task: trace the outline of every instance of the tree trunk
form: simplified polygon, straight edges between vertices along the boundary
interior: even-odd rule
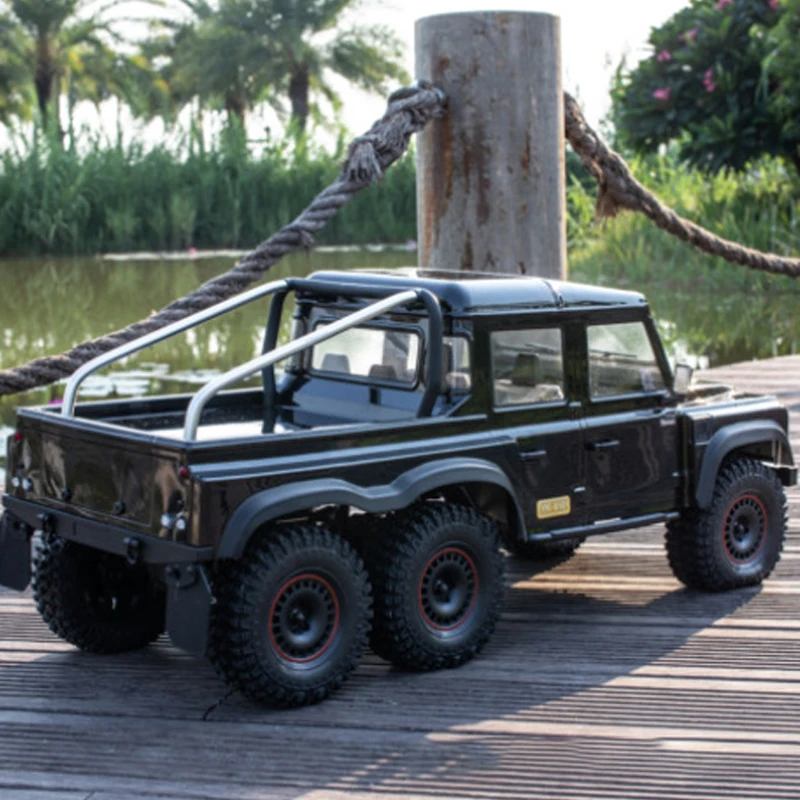
[[[243,129],[244,129],[246,121],[247,103],[238,95],[231,92],[226,95],[225,102],[225,107],[228,114],[229,120],[236,118]]]
[[[416,75],[441,87],[448,94],[448,115],[426,127],[417,139],[418,263],[423,267],[521,274],[560,279],[566,278],[566,233],[564,111],[561,77],[559,19],[551,15],[522,12],[463,12],[426,17],[416,22]]]
[[[302,134],[305,132],[309,113],[309,95],[310,83],[309,68],[307,64],[303,64],[294,70],[291,77],[289,92],[292,109],[292,119],[296,122],[298,133]]]
[[[55,69],[52,62],[49,44],[46,39],[40,38],[37,44],[36,67],[34,78],[35,89],[37,97],[37,101],[43,125],[47,129],[49,114],[49,106],[52,99],[53,86],[55,81]]]

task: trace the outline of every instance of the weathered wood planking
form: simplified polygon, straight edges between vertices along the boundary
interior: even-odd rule
[[[620,798],[747,800],[798,798],[800,787],[800,492],[792,490],[789,544],[779,568],[763,588],[710,596],[684,591],[671,576],[662,551],[660,527],[623,533],[587,543],[576,558],[548,573],[535,574],[514,561],[508,606],[493,642],[482,657],[458,670],[428,674],[402,674],[370,654],[342,692],[322,705],[293,712],[267,712],[235,696],[201,721],[204,713],[225,691],[207,664],[181,655],[164,642],[143,652],[103,659],[79,654],[50,635],[36,615],[29,597],[0,593],[0,799],[5,800],[172,800],[178,798],[343,800],[459,798],[610,800]],[[792,409],[795,447],[800,446],[800,356],[718,369],[711,375],[754,391],[772,390]]]

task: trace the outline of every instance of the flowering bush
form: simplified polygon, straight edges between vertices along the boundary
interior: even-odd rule
[[[613,92],[613,118],[620,146],[640,152],[654,152],[661,145],[677,140],[682,159],[711,172],[726,168],[740,169],[763,153],[788,158],[800,170],[800,37],[800,0],[690,0],[690,4],[650,33],[651,56],[627,73],[621,67]]]

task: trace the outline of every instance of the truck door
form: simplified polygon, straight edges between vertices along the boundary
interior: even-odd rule
[[[529,532],[541,532],[582,524],[583,510],[579,493],[582,489],[583,454],[581,431],[579,388],[570,384],[570,371],[565,369],[565,330],[557,320],[535,327],[531,325],[493,330],[490,335],[491,349],[493,406],[496,425],[516,438],[521,462],[519,495]]]
[[[586,385],[583,399],[584,413],[584,440],[586,452],[586,504],[589,522],[650,514],[674,509],[678,479],[678,440],[675,401],[667,386],[669,371],[652,321],[640,319],[625,322],[587,323],[585,339],[587,351]]]

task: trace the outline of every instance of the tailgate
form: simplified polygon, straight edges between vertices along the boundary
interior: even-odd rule
[[[185,488],[180,478],[181,449],[147,435],[119,428],[88,426],[75,419],[63,419],[54,415],[53,420],[29,416],[23,410],[18,420],[19,441],[12,442],[9,452],[8,475],[29,479],[26,492],[17,496],[46,504],[72,507],[81,513],[100,519],[113,518],[117,525],[133,524],[137,529],[159,535],[161,514],[174,509],[178,500],[188,504]]]

